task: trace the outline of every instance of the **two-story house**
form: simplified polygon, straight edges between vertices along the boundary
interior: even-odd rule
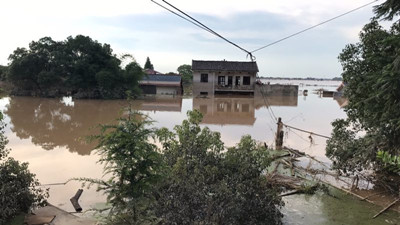
[[[221,61],[210,61],[192,60],[193,82],[193,96],[204,95],[225,94],[247,94],[254,95],[256,79],[256,76],[259,70],[256,62]]]

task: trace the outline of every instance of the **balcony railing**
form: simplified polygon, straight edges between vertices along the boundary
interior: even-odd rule
[[[237,91],[244,90],[254,90],[254,84],[252,85],[228,85],[230,86],[226,85],[217,85],[215,86],[215,90],[221,90],[228,91],[233,90],[231,91],[239,90]]]

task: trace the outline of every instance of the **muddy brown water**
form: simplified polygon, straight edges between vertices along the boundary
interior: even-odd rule
[[[5,115],[6,128],[5,133],[9,140],[8,146],[12,149],[11,156],[21,161],[29,162],[29,168],[35,174],[42,184],[62,183],[73,177],[81,177],[102,178],[102,165],[97,164],[98,157],[93,150],[94,145],[89,145],[84,142],[84,137],[96,133],[98,124],[113,123],[121,114],[121,109],[128,104],[123,100],[73,100],[69,98],[53,99],[26,97],[5,97],[0,100],[0,107]],[[283,96],[278,94],[269,97],[267,102],[262,99],[240,96],[216,96],[207,98],[177,97],[160,97],[134,101],[132,107],[147,114],[155,121],[154,126],[171,128],[185,120],[187,110],[199,109],[204,115],[202,126],[208,126],[211,130],[220,132],[226,146],[233,146],[239,141],[241,136],[248,134],[257,140],[272,146],[276,127],[275,117],[281,117],[285,123],[321,134],[329,136],[332,128],[330,124],[335,118],[344,118],[345,114],[340,106],[344,103],[342,99],[324,98],[311,92],[321,87],[333,90],[338,83],[329,84],[313,83],[309,85],[300,85],[299,96]],[[337,192],[338,199],[321,194],[311,196],[296,195],[283,198],[287,205],[283,208],[285,224],[400,224],[399,213],[387,212],[375,219],[370,218],[382,208]],[[308,134],[292,130],[285,129],[284,145],[306,152],[329,166],[330,162],[324,155],[325,139],[312,136],[312,144]],[[65,185],[50,186],[50,195],[49,202],[67,211],[74,211],[69,200],[82,185],[77,182],[70,182]],[[104,207],[105,196],[92,189],[85,190],[79,202],[84,209]],[[308,96],[302,95],[304,89],[308,89]]]

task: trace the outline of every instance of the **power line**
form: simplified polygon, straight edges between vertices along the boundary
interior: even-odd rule
[[[209,30],[207,30],[207,29],[192,21],[177,13],[168,8],[153,0],[150,0],[154,3],[168,11],[185,20],[202,29],[212,34],[214,34]]]
[[[267,107],[267,109],[272,119],[275,120],[276,123],[278,120],[273,111],[271,107],[271,105],[268,100],[266,96],[264,94],[264,88],[263,84],[261,85],[260,85],[262,90],[259,89],[260,92]]]
[[[258,51],[271,46],[288,39],[292,37],[296,36],[314,28],[322,25],[339,18],[349,14],[363,8],[381,0],[375,0],[373,1],[356,8],[344,13],[327,20],[317,24],[305,29],[290,35],[278,40],[268,44],[255,50],[251,51],[251,53]]]
[[[255,58],[250,51],[247,50],[235,43],[229,40],[218,33],[212,29],[202,23],[198,20],[189,15],[168,2],[164,0],[161,0],[169,6],[177,11],[183,15],[180,15],[177,13],[165,7],[158,3],[153,0],[150,0],[154,3],[165,9],[174,14],[197,26],[206,31],[222,39],[232,45],[247,53],[247,56],[250,56],[250,60],[251,58],[252,62]],[[186,17],[186,18],[184,17],[185,15]]]
[[[285,127],[300,131],[306,133],[310,133],[308,134],[313,135],[321,137],[328,139],[331,139],[331,137],[327,137],[329,136],[319,134],[309,131],[298,128],[282,123]]]
[[[263,84],[262,84],[260,89],[259,90],[262,96],[265,103],[266,105],[267,103],[267,110],[271,117],[273,121],[274,120],[279,123],[277,118],[275,115],[275,114],[270,106],[269,102],[268,102],[267,98],[264,94],[265,89],[264,88]],[[289,128],[306,133],[317,136],[322,137],[327,139],[331,139],[331,137],[313,132],[298,128],[288,125],[284,123],[282,123],[282,125],[288,128]]]

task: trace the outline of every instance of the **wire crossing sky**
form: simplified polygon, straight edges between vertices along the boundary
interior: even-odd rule
[[[374,3],[381,0],[375,0],[363,5],[341,14],[312,26],[295,33],[263,46],[252,51],[251,52],[241,47],[237,44],[227,39],[213,30],[186,13],[181,10],[175,6],[164,0],[161,0],[176,11],[171,10],[157,2],[153,0],[150,0],[154,3],[168,11],[193,24],[198,27],[218,37],[240,49],[248,54],[252,60],[254,59],[252,53],[256,52],[276,44],[288,39],[294,37],[310,30],[317,27],[325,24],[356,11],[373,4]]]
[[[366,4],[356,8],[344,13],[322,22],[312,26],[300,31],[283,38],[273,42],[264,46],[251,51],[253,53],[266,48],[293,37],[303,33],[317,27],[332,21],[349,14],[368,6],[376,2],[381,1],[379,0],[375,0]]]
[[[160,0],[156,0],[162,7],[150,1],[114,0],[97,0],[95,5],[92,1],[70,0],[59,0],[56,5],[52,0],[21,0],[17,1],[3,1],[0,10],[3,32],[0,36],[0,65],[7,65],[9,55],[19,47],[29,48],[29,43],[48,36],[57,41],[65,40],[68,36],[85,35],[101,43],[109,43],[116,55],[131,54],[142,67],[149,56],[156,70],[164,73],[173,72],[182,64],[191,64],[191,60],[219,60],[244,61],[250,52],[298,31],[307,28],[366,4],[373,0],[338,0],[332,1],[310,0],[295,1],[291,0],[206,0],[198,1],[176,0],[166,0],[213,30],[208,29],[175,10]],[[358,42],[358,34],[374,15],[370,7],[365,7],[334,21],[308,30],[295,38],[287,38],[282,44],[269,46],[267,51],[255,51],[261,76],[312,77],[330,78],[340,76],[341,66],[338,62],[337,57],[346,44]],[[212,31],[245,50],[245,54],[238,54],[237,47],[231,48],[221,43],[221,38]]]
[[[176,10],[178,12],[182,14],[183,15],[180,15],[177,13],[170,10],[158,3],[153,0],[150,0],[153,2],[176,15],[184,19],[201,28],[218,37],[222,39],[232,45],[247,53],[248,56],[250,56],[250,58],[253,62],[253,56],[251,52],[247,50],[235,43],[229,40],[213,30],[196,19],[184,12],[168,2],[164,0],[162,1],[165,3],[169,6]],[[184,16],[188,17],[186,18],[182,17]]]

